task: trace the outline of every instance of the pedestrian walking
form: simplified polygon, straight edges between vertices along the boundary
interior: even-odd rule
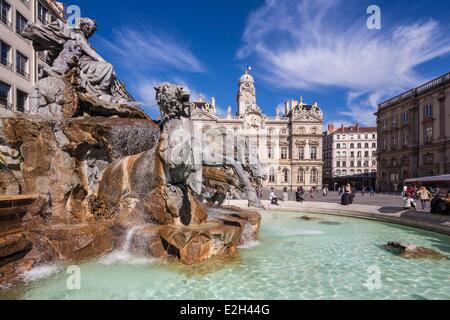
[[[299,186],[297,189],[296,196],[296,201],[301,203],[305,200],[303,196],[304,195],[304,191],[303,187]]]
[[[418,196],[421,202],[422,208],[422,210],[425,210],[426,207],[426,203],[430,201],[431,198],[431,194],[423,185],[418,192]]]

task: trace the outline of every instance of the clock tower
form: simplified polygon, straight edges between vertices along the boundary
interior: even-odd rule
[[[238,108],[238,116],[244,115],[247,111],[254,110],[258,109],[256,102],[256,93],[254,80],[252,76],[250,75],[249,70],[246,70],[244,74],[240,78],[238,84],[237,106]]]

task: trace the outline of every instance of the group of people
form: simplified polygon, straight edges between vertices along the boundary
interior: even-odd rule
[[[450,192],[445,193],[441,193],[441,190],[437,188],[432,190],[432,188],[428,189],[424,186],[418,188],[415,186],[404,186],[402,193],[403,203],[403,208],[406,210],[416,210],[417,208],[416,200],[419,200],[421,205],[422,210],[427,210],[427,204],[429,203],[430,212],[433,213],[446,214],[450,214]]]
[[[417,206],[415,200],[420,200],[421,204],[422,210],[425,210],[428,202],[431,202],[432,197],[433,197],[431,192],[424,186],[423,186],[419,189],[418,190],[416,186],[404,186],[402,194],[404,204],[403,207],[405,209],[413,209],[415,210]]]

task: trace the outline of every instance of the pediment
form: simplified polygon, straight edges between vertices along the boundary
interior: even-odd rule
[[[217,119],[217,117],[213,114],[204,110],[199,109],[195,109],[191,111],[191,119],[194,120],[212,120],[216,121]]]
[[[294,114],[292,119],[293,121],[312,122],[323,122],[323,118],[321,114],[319,113],[305,112],[302,112]]]

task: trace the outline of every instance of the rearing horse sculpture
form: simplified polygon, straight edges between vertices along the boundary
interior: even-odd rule
[[[237,139],[237,144],[226,144],[225,148],[216,142],[201,144],[202,133],[195,132],[193,124],[190,118],[191,114],[191,105],[189,101],[189,94],[185,88],[168,83],[164,83],[156,88],[156,100],[160,108],[162,133],[164,144],[160,146],[160,155],[165,167],[167,183],[172,184],[186,183],[196,194],[200,195],[203,182],[202,171],[203,166],[232,168],[238,178],[240,184],[239,188],[244,190],[250,206],[263,208],[262,204],[256,193],[252,180],[267,179],[264,169],[257,156],[248,152],[249,146],[245,140]],[[222,133],[218,133],[218,137],[222,138]],[[212,154],[220,155],[212,158]],[[209,134],[215,134],[212,130]]]

